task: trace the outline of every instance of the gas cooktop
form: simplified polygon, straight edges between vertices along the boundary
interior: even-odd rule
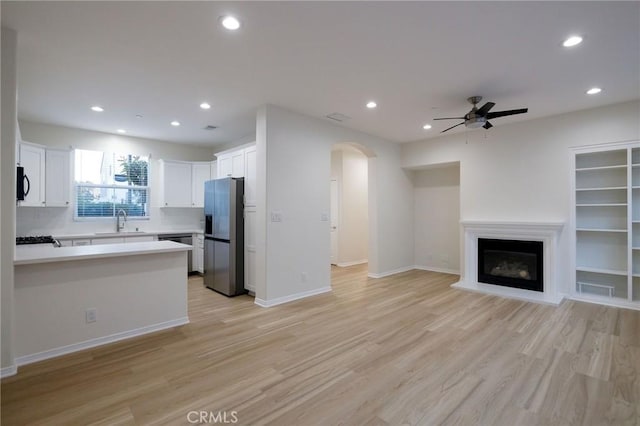
[[[41,244],[53,244],[57,241],[51,236],[30,236],[28,237],[16,237],[16,245]]]

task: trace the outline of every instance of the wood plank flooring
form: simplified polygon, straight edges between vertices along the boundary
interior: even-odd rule
[[[189,424],[188,412],[227,413],[227,421],[245,425],[571,425],[640,425],[640,312],[569,301],[557,308],[450,289],[457,276],[423,271],[412,271],[377,280],[366,278],[366,265],[333,269],[333,292],[269,309],[259,308],[248,295],[230,299],[203,288],[201,277],[189,280],[189,308],[191,324],[19,368],[19,374],[1,381],[2,425],[124,425]]]

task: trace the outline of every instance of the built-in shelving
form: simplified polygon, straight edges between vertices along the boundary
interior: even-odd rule
[[[640,142],[614,144],[615,148],[596,147],[575,150],[574,186],[575,266],[575,286],[574,291],[577,296],[604,303],[610,303],[628,306],[640,301]]]

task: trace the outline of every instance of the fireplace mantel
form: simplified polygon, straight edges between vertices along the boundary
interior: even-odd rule
[[[557,268],[558,262],[558,244],[559,236],[564,226],[564,222],[509,222],[466,220],[460,222],[464,231],[464,271],[460,281],[451,286],[455,288],[529,301],[557,305],[562,301],[563,295],[559,293]],[[478,283],[478,238],[539,241],[543,242],[544,284],[544,291],[540,292],[499,286],[490,284]]]

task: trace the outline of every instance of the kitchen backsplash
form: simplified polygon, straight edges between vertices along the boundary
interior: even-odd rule
[[[115,231],[116,223],[115,218],[109,219],[74,221],[73,216],[73,210],[69,208],[18,207],[16,217],[16,236],[55,235],[89,234],[90,233]],[[177,230],[183,229],[187,230],[203,229],[203,208],[175,208],[171,209],[151,208],[149,220],[126,220],[125,231],[133,231],[137,230],[144,231]]]

